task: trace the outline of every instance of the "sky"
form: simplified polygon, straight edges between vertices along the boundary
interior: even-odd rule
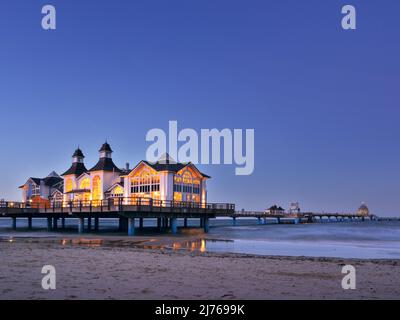
[[[72,153],[78,145],[84,151],[87,168],[97,163],[99,146],[107,139],[114,151],[113,160],[122,168],[127,161],[133,166],[144,158],[149,143],[144,138],[151,128],[167,129],[169,120],[178,120],[178,129],[255,129],[255,170],[251,176],[235,176],[234,165],[199,165],[199,169],[213,177],[208,181],[208,201],[235,203],[237,209],[262,210],[274,204],[286,207],[297,200],[304,211],[354,212],[364,201],[373,213],[385,216],[399,215],[400,170],[400,125],[400,41],[400,2],[396,0],[325,0],[284,0],[280,1],[230,0],[106,0],[48,0],[44,1],[0,0],[0,198],[20,201],[21,193],[17,187],[31,177],[43,177],[53,170],[61,174],[70,166]],[[44,4],[54,5],[57,11],[57,30],[44,31],[41,26],[41,9]],[[347,4],[353,4],[357,11],[357,30],[341,29],[341,7]]]

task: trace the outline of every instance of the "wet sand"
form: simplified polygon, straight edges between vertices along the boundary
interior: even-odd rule
[[[124,237],[69,237],[65,239],[59,238],[28,238],[0,242],[0,299],[400,299],[400,260],[363,260],[328,258],[282,257],[272,257],[236,254],[210,253],[181,249],[172,251],[173,243],[178,240],[182,243],[197,238],[188,236],[174,237],[165,236],[155,239],[147,237],[135,237],[131,240]],[[341,269],[344,264],[352,264],[357,270],[357,290],[343,290],[341,286],[342,275]],[[56,268],[57,289],[48,291],[43,290],[41,286],[43,265],[52,265]]]

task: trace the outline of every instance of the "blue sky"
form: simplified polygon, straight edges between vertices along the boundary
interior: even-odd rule
[[[255,170],[252,176],[235,176],[233,166],[200,166],[201,170],[214,177],[209,182],[209,202],[235,202],[238,208],[261,210],[276,203],[286,208],[291,201],[299,201],[303,210],[354,211],[363,200],[375,214],[399,216],[398,201],[400,189],[399,111],[400,55],[400,2],[392,0],[375,1],[297,0],[276,1],[196,0],[130,1],[52,0],[42,1],[2,0],[0,6],[0,102],[1,116],[0,198],[20,199],[18,187],[30,176],[46,176],[52,169],[60,173],[69,167],[73,150],[79,144],[85,153],[87,166],[94,165],[99,147],[107,138],[113,149],[115,163],[121,167],[128,161],[133,165],[145,157],[147,131],[152,128],[167,129],[169,120],[177,120],[180,128],[255,128]],[[357,31],[341,30],[341,6],[351,3],[357,8]],[[44,31],[41,27],[41,9],[44,4],[53,4],[57,10],[57,31]]]

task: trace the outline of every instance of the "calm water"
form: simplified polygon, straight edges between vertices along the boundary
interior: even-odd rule
[[[400,259],[400,222],[367,222],[323,223],[292,225],[257,225],[255,219],[237,219],[237,225],[233,227],[230,219],[211,220],[209,238],[219,239],[217,241],[206,240],[196,244],[189,244],[185,247],[196,250],[218,252],[246,253],[263,255],[314,256],[352,258],[377,258]],[[112,219],[101,219],[101,231],[108,231],[115,230],[117,226],[117,221]],[[0,237],[10,233],[10,219],[0,219]],[[46,219],[34,221],[34,228],[46,228]],[[25,227],[28,223],[22,219],[18,223],[19,228]],[[145,226],[155,226],[155,220],[145,221]],[[66,225],[76,229],[76,221],[72,220]],[[198,220],[189,220],[189,225],[198,226]],[[45,236],[46,232],[34,232],[34,236]],[[17,232],[18,236],[32,235],[32,233]]]
[[[208,251],[243,253],[266,255],[311,256],[354,258],[377,258],[400,259],[400,222],[385,222],[321,223],[297,225],[248,225],[248,222],[242,222],[237,226],[212,228],[210,234],[218,238],[224,238],[234,240],[229,242],[206,242],[206,247]]]

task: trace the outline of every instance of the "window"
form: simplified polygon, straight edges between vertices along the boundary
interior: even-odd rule
[[[79,189],[85,189],[89,190],[90,188],[90,180],[89,178],[85,178],[82,180],[81,181],[79,185]]]
[[[68,178],[67,180],[66,178],[65,186],[66,186],[65,188],[66,192],[69,192],[73,190],[73,184],[72,179]]]
[[[93,179],[92,199],[95,200],[100,200],[101,198],[101,180],[99,176],[95,176]]]
[[[147,171],[143,171],[138,177],[132,178],[131,183],[131,193],[135,194],[140,193],[160,192],[160,179],[159,175],[153,174]]]
[[[40,196],[40,186],[36,185],[37,184],[33,184],[31,185],[32,189],[32,196]]]
[[[173,186],[174,194],[174,199],[180,199],[184,198],[188,201],[200,202],[199,196],[201,192],[200,183],[200,179],[193,178],[189,170],[186,170],[182,175],[178,175],[178,174],[174,176],[174,188]]]

